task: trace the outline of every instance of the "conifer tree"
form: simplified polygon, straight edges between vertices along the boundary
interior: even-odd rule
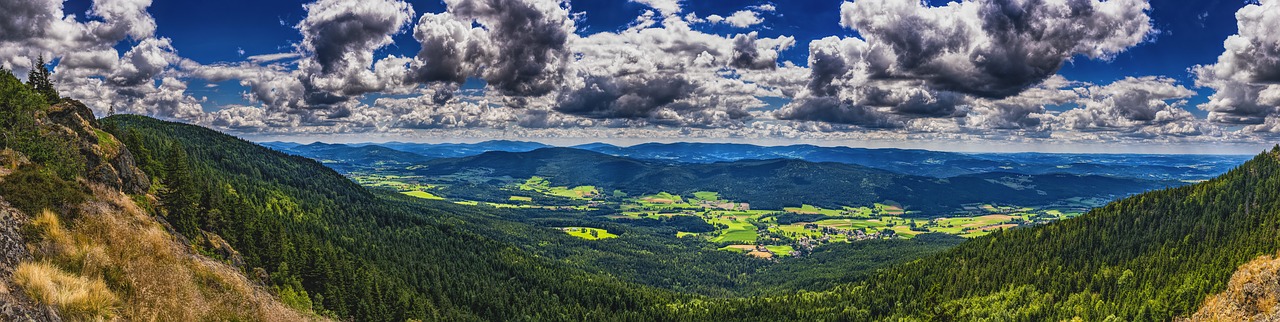
[[[39,56],[28,75],[28,85],[36,92],[44,97],[49,104],[55,103],[61,98],[54,86],[51,79],[51,72],[47,67],[43,56]]]
[[[163,181],[165,188],[161,195],[161,201],[168,213],[168,219],[172,221],[175,228],[185,235],[192,236],[197,230],[197,219],[199,196],[199,192],[192,178],[187,152],[180,144],[174,144],[164,163],[165,176]]]

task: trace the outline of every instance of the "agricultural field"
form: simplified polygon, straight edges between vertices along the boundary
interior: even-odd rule
[[[566,227],[560,229],[571,236],[573,236],[588,240],[596,240],[613,238],[617,238],[619,236],[611,233],[604,229],[584,227]]]
[[[674,237],[702,239],[722,246],[720,250],[737,252],[760,258],[777,258],[806,253],[826,243],[892,238],[908,239],[926,233],[942,233],[971,238],[986,235],[997,230],[1044,223],[1078,216],[1094,205],[1098,200],[1080,198],[1063,201],[1059,204],[1036,208],[1013,205],[981,204],[964,205],[963,210],[947,217],[917,218],[901,204],[891,201],[883,201],[866,206],[831,209],[807,204],[779,209],[751,209],[747,203],[726,199],[715,191],[698,191],[685,195],[664,192],[628,198],[624,193],[614,192],[607,197],[595,186],[564,187],[551,185],[548,179],[535,176],[509,188],[550,197],[566,198],[576,202],[569,205],[541,205],[535,195],[508,195],[503,202],[452,200],[456,204],[501,208],[564,211],[591,211],[603,208],[618,210],[605,217],[613,219],[663,219],[678,216],[696,217],[715,227],[714,231],[700,233],[676,232]],[[422,183],[421,177],[409,176],[356,174],[351,177],[362,185],[393,189],[410,196],[427,199],[441,200],[446,198],[432,192],[438,186]],[[590,240],[613,238],[618,236],[603,229],[583,227],[559,228],[567,234]],[[821,217],[802,222],[785,221],[782,225],[778,219],[784,214]]]
[[[425,191],[417,190],[411,191],[403,191],[400,193],[410,196],[424,199],[435,200],[444,200],[444,198]]]
[[[534,191],[547,195],[567,198],[577,200],[589,200],[599,195],[599,190],[593,186],[579,186],[575,187],[551,186],[550,182],[544,178],[535,176],[530,178],[518,186],[519,190]]]
[[[429,191],[438,189],[436,185],[417,183],[422,178],[419,176],[407,176],[376,174],[353,174],[349,177],[359,184],[365,186],[370,187],[391,189],[406,195],[419,198],[434,200],[444,200],[445,198]]]
[[[719,234],[711,239],[712,242],[721,243],[755,243],[758,238],[757,227],[745,220],[750,216],[717,216],[712,219],[708,219],[707,222],[721,228],[719,230]]]

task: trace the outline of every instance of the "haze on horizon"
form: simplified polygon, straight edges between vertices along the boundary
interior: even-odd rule
[[[729,1],[631,0],[589,1],[526,0],[364,1],[321,0],[307,3],[236,1],[203,2],[134,0],[0,0],[0,9],[28,16],[0,23],[0,65],[23,76],[38,56],[50,59],[59,92],[88,104],[97,114],[134,113],[205,126],[256,141],[339,142],[473,142],[494,139],[525,140],[565,146],[594,142],[628,145],[650,142],[724,142],[766,145],[812,144],[822,146],[887,147],[969,152],[1172,153],[1252,154],[1274,145],[1280,135],[1280,36],[1266,27],[1280,25],[1280,0],[1245,1],[1101,0],[992,1]]]

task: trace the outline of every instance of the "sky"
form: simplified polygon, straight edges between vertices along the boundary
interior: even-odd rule
[[[1280,37],[1280,0],[1024,0],[918,1],[904,0],[794,1],[591,0],[299,1],[0,0],[0,65],[23,76],[37,56],[49,58],[60,93],[84,102],[98,114],[132,113],[205,126],[253,140],[352,142],[461,142],[512,139],[568,144],[694,141],[921,148],[964,151],[1251,153],[1280,141]]]

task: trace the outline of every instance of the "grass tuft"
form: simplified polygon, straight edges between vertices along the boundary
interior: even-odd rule
[[[34,263],[27,262],[19,264],[14,272],[14,281],[23,288],[29,297],[39,302],[57,307],[61,313],[74,320],[107,320],[115,316],[119,300],[117,296],[110,291],[104,281],[100,279],[92,279],[65,272],[53,264],[45,262]]]

